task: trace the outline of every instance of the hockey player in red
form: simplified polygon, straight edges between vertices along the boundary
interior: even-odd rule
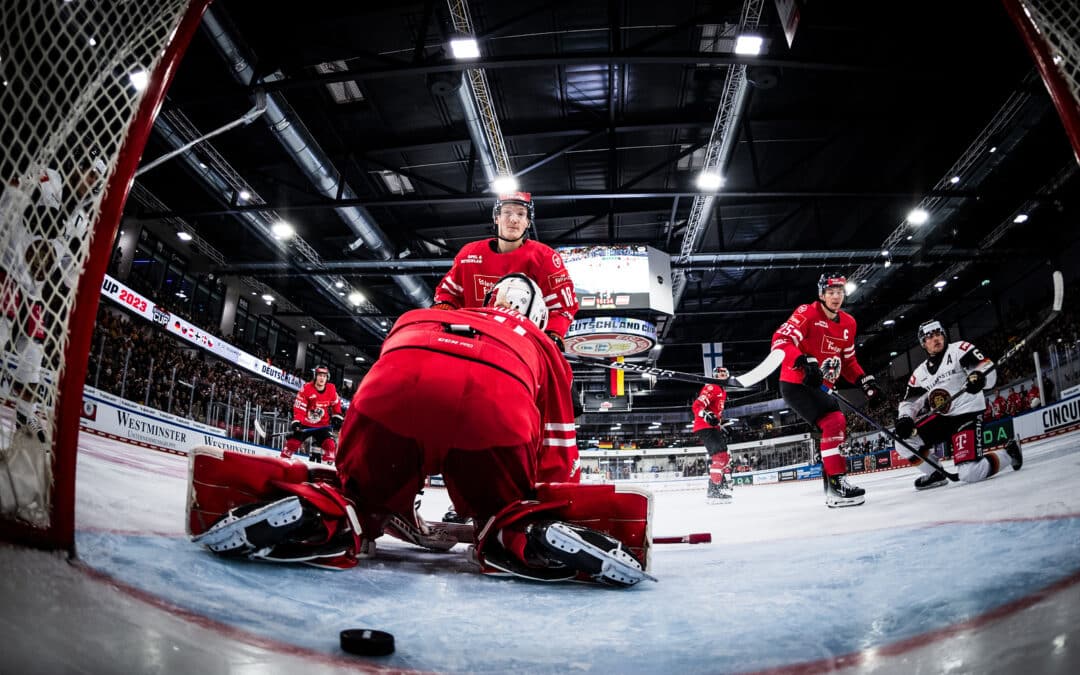
[[[444,537],[416,519],[413,500],[428,474],[442,473],[453,502],[482,526],[468,533],[480,571],[549,581],[574,580],[629,587],[648,577],[651,497],[645,490],[580,484],[572,403],[564,393],[572,371],[556,346],[542,331],[548,317],[538,286],[523,275],[515,274],[497,282],[486,308],[444,311],[423,308],[403,314],[387,337],[379,359],[358,388],[342,432],[336,479],[278,458],[253,457],[217,448],[198,448],[192,455],[187,528],[194,541],[223,556],[346,567],[375,554],[375,539],[385,532],[431,548],[450,549],[459,540]]]
[[[721,425],[727,393],[719,384],[706,384],[692,404],[693,420],[693,431],[703,443],[710,458],[709,479],[707,491],[707,502],[711,504],[722,503],[730,503],[732,499],[732,482],[730,474],[730,455],[727,448],[727,436]],[[731,375],[727,369],[718,365],[714,370],[713,378],[725,380]]]
[[[563,349],[562,340],[578,309],[574,286],[560,255],[550,247],[527,237],[535,218],[535,208],[530,192],[500,194],[495,203],[492,215],[496,229],[496,237],[466,244],[455,257],[452,267],[435,289],[435,308],[444,309],[482,307],[485,298],[497,280],[510,273],[522,273],[537,283],[543,292],[548,314],[546,333]]]
[[[474,518],[479,530],[474,551],[483,570],[543,579],[586,578],[621,586],[639,582],[647,556],[647,494],[617,492],[610,486],[581,485],[572,403],[568,395],[572,371],[556,345],[543,332],[548,316],[540,288],[523,274],[513,274],[496,281],[485,308],[460,310],[417,309],[402,315],[387,338],[380,356],[354,396],[343,432],[338,467],[346,493],[356,502],[366,540],[380,536],[384,528],[395,535],[398,521],[423,529],[423,522],[413,522],[414,498],[428,475],[441,473],[459,515]]]
[[[313,455],[316,459],[319,453],[316,449],[321,449],[322,459],[328,463],[334,463],[338,446],[333,434],[340,429],[343,423],[342,405],[334,384],[329,382],[329,370],[324,366],[317,366],[314,371],[314,380],[304,384],[298,392],[294,402],[291,433],[286,440],[286,445],[280,456],[290,459],[308,437],[312,437]]]
[[[820,449],[825,487],[826,504],[829,508],[862,505],[866,491],[846,481],[846,462],[839,449],[845,440],[846,420],[835,400],[822,389],[823,385],[831,391],[840,377],[861,387],[870,402],[880,395],[874,376],[865,374],[855,355],[856,321],[841,309],[845,296],[846,278],[822,275],[818,282],[818,301],[798,307],[773,335],[772,350],[783,350],[785,355],[780,374],[780,391],[785,402],[808,423],[822,431]]]

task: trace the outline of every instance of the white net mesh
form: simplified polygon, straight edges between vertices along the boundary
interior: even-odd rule
[[[79,404],[57,412],[57,386],[65,365],[87,356],[67,354],[69,319],[80,274],[87,259],[95,228],[113,232],[116,224],[98,225],[99,212],[107,190],[123,188],[130,176],[115,176],[117,159],[153,73],[188,6],[189,0],[102,0],[94,2],[66,2],[59,0],[17,0],[0,3],[0,178],[4,183],[0,202],[0,358],[0,518],[19,521],[41,528],[49,527],[54,471],[56,422],[60,415],[80,415]]]
[[[1080,4],[1073,0],[1023,0],[1022,6],[1048,47],[1052,61],[1069,92],[1075,105],[1080,105]]]

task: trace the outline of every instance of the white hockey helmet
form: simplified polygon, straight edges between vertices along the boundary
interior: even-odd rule
[[[524,274],[518,273],[513,273],[504,276],[494,285],[485,298],[484,306],[502,306],[509,307],[519,312],[535,324],[542,330],[546,328],[548,317],[548,312],[541,289],[534,281]]]
[[[934,319],[924,322],[919,326],[917,334],[919,344],[923,345],[926,339],[931,336],[936,332],[940,332],[947,343],[948,341],[948,333],[940,322]]]

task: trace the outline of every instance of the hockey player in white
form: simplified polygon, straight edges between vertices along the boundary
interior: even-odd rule
[[[1010,440],[1004,452],[987,452],[983,450],[982,417],[986,404],[984,391],[993,387],[996,381],[995,364],[968,341],[948,342],[946,330],[938,320],[924,322],[918,329],[918,340],[928,354],[928,358],[916,368],[909,379],[904,399],[900,402],[895,430],[896,435],[918,450],[920,458],[898,444],[897,451],[911,460],[924,473],[914,482],[917,490],[943,486],[947,481],[946,475],[923,462],[922,458],[939,442],[951,442],[958,477],[964,482],[976,482],[997,474],[1007,457],[1015,471],[1021,468],[1022,456],[1018,442]],[[929,413],[919,418],[921,409],[928,409]]]

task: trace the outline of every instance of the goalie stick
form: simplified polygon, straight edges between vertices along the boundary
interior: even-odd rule
[[[594,367],[635,372],[654,376],[661,379],[669,379],[704,384],[719,384],[730,390],[748,389],[768,377],[783,362],[784,354],[781,350],[774,350],[757,366],[743,375],[729,377],[726,381],[710,377],[627,362],[613,362],[571,354],[565,354],[569,362]]]
[[[447,538],[454,539],[458,543],[468,543],[473,541],[475,526],[471,523],[458,523],[431,521],[424,522],[428,532],[426,536],[438,545],[430,546],[421,543],[416,539],[424,539],[424,537],[411,538],[394,535],[402,539],[429,549],[443,551],[448,550],[452,546],[446,546]],[[652,544],[704,544],[713,542],[711,532],[703,532],[674,536],[653,536]],[[398,518],[399,526],[405,520]]]

